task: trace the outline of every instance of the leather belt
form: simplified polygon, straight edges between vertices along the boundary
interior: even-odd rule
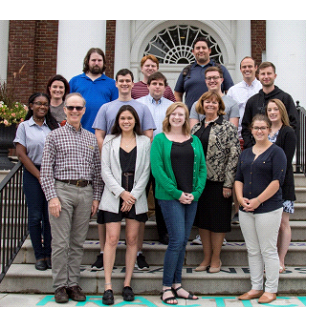
[[[90,184],[92,184],[92,181],[81,179],[77,180],[58,180],[61,182],[66,183],[77,186],[78,187],[85,187]]]

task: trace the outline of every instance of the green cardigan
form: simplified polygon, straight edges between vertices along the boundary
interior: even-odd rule
[[[171,155],[172,141],[168,140],[164,133],[161,133],[156,135],[152,144],[150,157],[152,173],[155,179],[155,198],[162,200],[179,200],[182,194],[181,190],[177,189],[177,183],[173,171],[171,161]],[[206,164],[204,153],[201,142],[197,136],[192,135],[193,140],[191,144],[194,151],[194,161],[193,184],[193,191],[194,201],[198,201],[198,200],[204,189],[207,175]]]

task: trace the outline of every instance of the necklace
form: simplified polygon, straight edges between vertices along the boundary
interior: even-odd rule
[[[125,142],[124,145],[127,149],[131,143],[135,138],[135,136],[133,136],[129,142],[126,144]]]
[[[215,120],[219,117],[216,117],[215,119],[208,121],[205,120],[205,124],[208,124],[212,122],[217,121]]]

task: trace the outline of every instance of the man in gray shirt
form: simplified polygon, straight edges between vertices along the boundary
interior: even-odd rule
[[[229,121],[233,123],[237,128],[238,126],[240,114],[239,113],[239,108],[237,102],[228,96],[223,94],[221,90],[221,85],[223,82],[223,73],[221,68],[213,66],[206,69],[205,74],[205,81],[209,91],[212,90],[217,90],[219,95],[221,96],[223,101],[225,105],[225,110],[226,114],[224,115],[224,119]],[[190,126],[191,128],[197,123],[202,120],[206,116],[198,114],[195,108],[198,101],[193,103],[190,112]]]

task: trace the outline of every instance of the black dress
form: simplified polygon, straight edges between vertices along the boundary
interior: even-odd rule
[[[223,195],[223,182],[207,180],[206,181],[205,189],[199,199],[194,225],[199,228],[208,230],[217,233],[225,233],[231,231],[231,222],[232,200],[232,196],[226,199]],[[211,122],[205,129],[205,124],[194,134],[201,140],[205,156],[206,157],[208,145],[209,135],[212,124]]]
[[[137,147],[129,152],[127,152],[120,148],[120,162],[122,173],[122,186],[125,190],[129,192],[132,190],[134,182],[134,177],[136,160],[137,152]],[[148,218],[146,213],[136,215],[134,204],[129,212],[123,212],[120,210],[118,214],[110,212],[103,211],[104,215],[104,223],[115,222],[120,222],[124,218],[134,219],[140,222],[146,222]],[[123,201],[120,197],[120,208]]]

